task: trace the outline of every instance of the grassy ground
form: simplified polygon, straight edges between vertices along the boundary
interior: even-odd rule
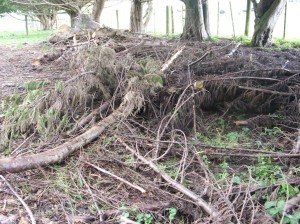
[[[26,43],[35,43],[47,40],[49,35],[55,31],[49,30],[51,31],[29,31],[29,36],[28,34],[27,36],[25,31],[23,32],[17,31],[19,32],[4,32],[6,31],[0,32],[0,45],[9,44],[17,44],[15,45]]]

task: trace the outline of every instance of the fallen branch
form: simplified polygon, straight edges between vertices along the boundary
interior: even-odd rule
[[[241,152],[237,153],[225,152],[217,152],[213,150],[209,149],[207,151],[207,149],[198,153],[199,154],[204,154],[210,156],[210,155],[217,156],[234,156],[247,157],[251,157],[258,158],[263,156],[267,157],[276,158],[299,158],[300,156],[300,154],[296,154],[280,153],[265,153],[257,154],[253,152],[253,154]],[[232,150],[237,151],[236,149],[232,149]],[[228,151],[228,148],[227,149]]]
[[[210,205],[199,196],[184,186],[174,180],[168,175],[157,167],[152,161],[148,160],[142,156],[137,152],[126,144],[124,141],[119,138],[118,139],[118,140],[121,144],[125,146],[125,148],[136,156],[140,160],[146,164],[150,167],[157,173],[174,188],[176,189],[190,198],[208,214],[215,218],[220,214],[214,210]]]
[[[82,134],[68,141],[63,144],[56,147],[43,152],[37,154],[13,158],[12,157],[0,159],[0,174],[7,173],[15,173],[36,168],[54,163],[58,163],[62,162],[65,158],[78,149],[79,149],[90,143],[99,137],[102,132],[108,127],[109,127],[115,123],[126,118],[133,113],[136,108],[141,108],[144,102],[144,99],[140,91],[128,91],[124,97],[122,102],[118,109],[117,109],[111,114],[107,117],[102,120],[96,125],[91,128]],[[138,82],[133,77],[134,80],[131,82]],[[139,86],[139,84],[137,83],[135,85]]]
[[[5,183],[11,191],[21,203],[23,205],[29,216],[32,224],[36,224],[36,222],[32,212],[28,206],[24,201],[15,191],[8,181],[1,175],[0,176],[0,177]]]
[[[69,135],[81,129],[94,118],[97,114],[101,114],[104,110],[107,110],[110,104],[110,102],[108,101],[104,103],[100,106],[100,107],[93,111],[87,116],[83,118],[76,124],[72,130],[68,132]]]
[[[229,54],[225,55],[228,57],[232,56],[238,49],[241,43],[240,42],[238,43],[237,44],[232,50]]]
[[[298,193],[298,195],[292,198],[287,201],[286,201],[284,209],[286,211],[292,210],[291,209],[300,205],[300,193]]]
[[[177,57],[178,59],[178,57],[183,51],[185,47],[184,45],[180,50],[175,53],[165,64],[163,64],[161,71],[163,72],[169,68],[169,67],[173,62]]]
[[[113,177],[118,180],[128,185],[129,186],[138,190],[142,193],[146,193],[146,190],[141,187],[131,183],[124,179],[110,172],[95,165],[91,163],[84,161],[83,162],[93,167],[99,171],[103,173]]]

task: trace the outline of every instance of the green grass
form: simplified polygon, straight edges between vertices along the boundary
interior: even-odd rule
[[[0,32],[0,45],[11,44],[17,44],[15,45],[26,43],[35,43],[47,40],[49,35],[55,31],[49,30],[51,31],[29,31],[29,35],[27,36],[25,31],[9,32],[4,31]]]

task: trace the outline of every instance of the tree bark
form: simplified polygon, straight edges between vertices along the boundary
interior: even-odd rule
[[[74,27],[76,20],[76,16],[77,18],[80,14],[80,12],[76,11],[72,11],[66,10],[67,14],[70,16],[71,26],[71,27],[75,28]]]
[[[105,1],[106,0],[95,0],[93,7],[91,19],[96,22],[99,23],[100,21],[100,17],[104,7]]]
[[[143,32],[145,32],[151,18],[152,13],[153,9],[153,2],[154,1],[150,0],[146,2],[148,3],[146,4],[148,4],[146,12],[143,19],[144,20],[143,27]]]
[[[273,31],[278,19],[284,8],[287,1],[288,0],[262,0],[258,3],[254,0],[252,0],[254,6],[255,14],[255,20],[254,33],[252,39],[252,46],[257,46],[261,47],[270,46],[272,42],[272,39]]]
[[[246,16],[245,28],[244,35],[247,36],[249,35],[249,27],[250,21],[251,5],[251,0],[247,0]]]
[[[53,29],[53,27],[56,21],[56,15],[54,14],[50,15],[37,15],[37,17],[42,25],[43,26],[43,30],[49,30]]]
[[[131,6],[130,21],[130,31],[133,32],[142,32],[143,30],[143,26],[142,9],[142,4],[141,0],[132,0]]]
[[[185,3],[186,9],[185,25],[183,31],[182,38],[185,39],[192,40],[196,40],[200,41],[205,40],[209,38],[209,34],[207,31],[206,26],[206,24],[209,30],[208,7],[206,0],[181,0]],[[205,5],[203,1],[206,1]]]
[[[203,4],[203,15],[205,28],[209,38],[210,34],[211,36],[210,27],[209,11],[209,1],[207,0],[202,0]]]

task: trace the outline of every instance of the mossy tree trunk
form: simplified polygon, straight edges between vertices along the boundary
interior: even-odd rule
[[[104,7],[105,1],[106,0],[95,0],[94,2],[91,18],[92,20],[98,23],[100,22],[100,17]]]
[[[253,6],[254,6],[255,16],[255,20],[254,33],[252,39],[252,45],[261,47],[270,46],[272,42],[272,39],[273,31],[278,19],[284,8],[286,4],[287,0],[260,0],[258,4],[256,0],[252,0]]]
[[[183,31],[182,38],[185,39],[194,40],[198,40],[200,41],[205,40],[209,38],[209,22],[208,15],[209,17],[208,8],[208,1],[206,0],[182,0],[185,4],[186,8],[185,25]]]
[[[251,5],[251,0],[247,0],[246,16],[245,28],[244,35],[247,36],[249,35],[249,27],[250,21]]]

